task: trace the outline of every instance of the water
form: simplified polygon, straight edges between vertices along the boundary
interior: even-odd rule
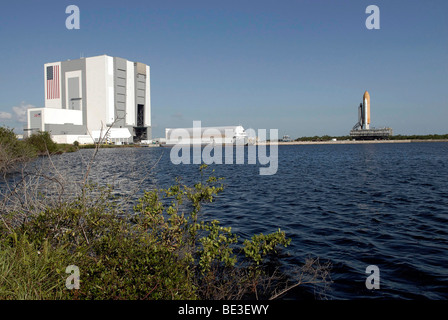
[[[332,263],[331,275],[333,282],[326,298],[333,299],[385,298],[392,299],[448,299],[448,143],[405,143],[398,144],[314,145],[278,146],[278,172],[273,176],[259,176],[259,165],[212,165],[216,176],[225,178],[226,189],[213,204],[206,206],[204,214],[228,226],[243,239],[260,232],[269,233],[281,228],[292,240],[286,259],[289,266],[301,265],[308,256]],[[176,177],[181,177],[186,184],[200,180],[198,165],[173,165],[170,160],[170,148],[101,149],[90,174],[91,180],[115,185],[115,191],[120,194],[135,192],[135,198],[145,189],[170,186]],[[80,180],[91,150],[52,157],[63,177],[69,180]],[[365,283],[368,276],[365,272],[368,265],[377,265],[380,271],[380,290],[367,290]],[[300,298],[299,293],[292,293],[292,298]]]

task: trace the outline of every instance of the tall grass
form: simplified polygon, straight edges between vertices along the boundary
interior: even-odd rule
[[[66,294],[64,287],[66,277],[63,273],[67,259],[67,252],[62,248],[54,248],[45,243],[41,248],[37,248],[34,244],[28,241],[27,236],[23,234],[19,237],[10,238],[8,242],[4,237],[0,243],[0,295],[1,299],[16,299],[32,300],[63,299]]]

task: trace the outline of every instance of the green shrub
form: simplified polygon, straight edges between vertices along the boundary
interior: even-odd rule
[[[47,132],[39,132],[32,135],[23,141],[19,141],[11,128],[0,127],[0,172],[8,171],[14,168],[18,164],[27,162],[39,155],[53,154],[67,152],[73,152],[78,150],[77,145],[62,144],[58,144],[52,141],[50,134]]]
[[[47,154],[47,150],[50,154],[55,152],[59,149],[58,148],[57,144],[52,140],[49,132],[43,131],[44,132],[40,132],[32,134],[32,135],[25,139],[25,142],[35,148],[38,153],[41,154]]]
[[[278,247],[278,246],[282,246],[287,247],[290,243],[291,240],[286,238],[284,233],[280,229],[275,233],[264,235],[265,234],[254,235],[251,240],[245,240],[243,249],[246,256],[258,265],[262,262],[263,257],[271,253],[275,253]]]
[[[280,230],[272,235],[257,235],[241,244],[231,229],[219,225],[218,220],[208,221],[201,218],[201,209],[204,202],[212,202],[224,188],[220,180],[212,176],[192,186],[186,186],[179,182],[167,189],[146,191],[129,214],[123,211],[118,199],[111,195],[111,189],[89,185],[76,200],[62,204],[56,208],[48,208],[14,229],[5,218],[0,225],[0,239],[3,245],[2,249],[7,255],[17,249],[19,243],[27,258],[4,260],[4,268],[9,270],[11,265],[23,264],[17,270],[30,269],[22,275],[19,271],[14,273],[16,287],[11,287],[11,273],[6,274],[7,284],[1,283],[3,292],[10,292],[0,297],[24,297],[30,286],[25,283],[34,283],[40,290],[35,295],[27,295],[32,298],[89,299],[233,299],[252,294],[264,275],[262,260],[271,253],[275,253],[278,246],[286,246],[290,242]],[[60,279],[69,276],[63,272],[69,264],[80,267],[80,290],[67,290]],[[35,253],[44,250],[50,258],[41,260]],[[10,240],[17,237],[24,241]],[[207,166],[202,166],[201,171],[205,170]]]
[[[13,130],[5,127],[0,127],[0,172],[11,168],[18,163],[27,161],[32,158],[36,156],[36,151],[30,146],[24,142],[18,140]]]

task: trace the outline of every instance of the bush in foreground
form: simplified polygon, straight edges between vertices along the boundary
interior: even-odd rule
[[[55,154],[66,152],[73,152],[78,150],[77,146],[66,144],[58,144],[54,142],[48,132],[38,132],[33,134],[29,137],[22,141],[17,139],[16,135],[13,130],[5,127],[0,127],[0,172],[6,172],[15,168],[18,164],[27,162],[35,158],[40,155]]]
[[[30,145],[18,140],[13,130],[8,128],[0,127],[0,172],[4,171],[14,166],[19,163],[22,163],[28,161],[36,156],[36,150]]]
[[[7,299],[173,299],[221,299],[268,298],[287,288],[264,267],[268,257],[278,252],[279,248],[287,246],[290,242],[281,230],[267,235],[256,235],[242,242],[230,229],[222,226],[216,220],[208,221],[201,218],[200,212],[204,202],[212,202],[223,189],[219,179],[212,176],[206,180],[191,187],[178,183],[168,189],[147,191],[139,200],[132,213],[126,213],[107,188],[98,193],[98,186],[88,186],[76,200],[42,211],[19,225],[13,223],[14,215],[2,216],[0,231],[0,298]],[[80,268],[80,290],[66,290],[65,280],[69,275],[64,272],[68,265],[75,265]]]

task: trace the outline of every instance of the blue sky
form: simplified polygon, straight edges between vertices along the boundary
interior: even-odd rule
[[[366,89],[371,94],[372,122],[373,127],[391,126],[396,134],[414,134],[447,133],[448,105],[446,97],[448,78],[448,0],[419,1],[411,0],[288,0],[266,1],[262,0],[154,1],[21,1],[3,3],[0,18],[1,74],[0,125],[12,126],[18,134],[23,128],[23,112],[27,107],[44,105],[43,63],[106,54],[151,65],[151,90],[153,137],[163,136],[165,127],[191,127],[193,120],[201,120],[203,126],[242,125],[247,128],[264,129],[279,129],[279,135],[288,134],[292,137],[319,135],[347,135],[357,120],[357,108]],[[65,28],[66,6],[76,4],[80,10],[80,30],[69,30]],[[366,7],[373,4],[380,8],[380,30],[369,30],[365,27]]]

